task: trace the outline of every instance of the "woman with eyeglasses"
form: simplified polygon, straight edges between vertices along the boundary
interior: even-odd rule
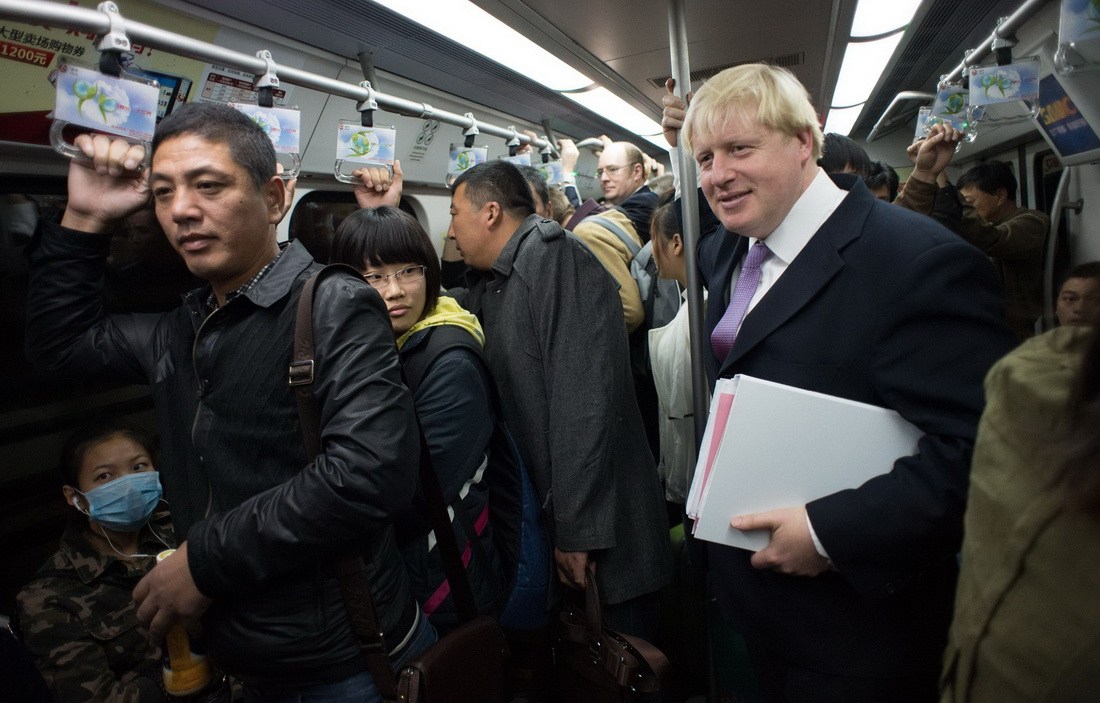
[[[339,225],[332,243],[332,263],[345,263],[361,271],[366,281],[376,289],[387,306],[404,370],[414,396],[415,407],[447,505],[454,507],[452,519],[461,552],[465,550],[467,528],[478,535],[468,553],[467,571],[479,612],[495,614],[501,605],[504,586],[499,555],[494,545],[489,515],[486,473],[489,446],[494,427],[489,371],[473,347],[480,349],[485,339],[477,318],[459,306],[454,299],[440,295],[440,264],[430,239],[416,219],[397,208],[384,206],[357,210]],[[436,544],[422,490],[418,492],[411,507],[396,522],[397,539],[418,601],[434,626],[444,632],[459,623]],[[419,371],[434,335],[452,339],[425,369]]]
[[[80,429],[64,444],[60,465],[63,494],[72,511],[58,550],[18,594],[18,614],[24,642],[57,701],[164,701],[160,649],[148,641],[148,632],[138,623],[131,591],[154,564],[156,554],[174,544],[167,512],[156,512],[162,505],[160,484],[150,440],[139,430],[113,420]]]

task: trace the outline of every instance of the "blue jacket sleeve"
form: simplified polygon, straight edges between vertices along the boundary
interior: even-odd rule
[[[454,502],[465,483],[471,479],[482,465],[493,430],[487,373],[480,362],[465,349],[453,348],[442,354],[427,371],[414,396],[415,409],[430,452],[433,466],[440,479],[444,498],[448,505]],[[428,510],[419,492],[410,510],[402,516],[400,530],[426,534],[431,528]]]

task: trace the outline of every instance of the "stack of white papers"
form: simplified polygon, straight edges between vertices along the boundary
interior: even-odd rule
[[[717,382],[686,508],[687,515],[694,520],[693,534],[700,539],[755,551],[765,548],[771,536],[766,530],[742,531],[729,526],[734,516],[800,505],[845,489],[856,488],[871,478],[889,472],[898,458],[915,454],[922,432],[892,410],[741,375]]]

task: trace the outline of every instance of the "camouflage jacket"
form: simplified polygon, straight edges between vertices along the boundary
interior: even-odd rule
[[[131,592],[141,578],[155,564],[152,558],[129,561],[100,554],[90,541],[87,523],[74,521],[66,530],[58,550],[39,570],[33,579],[18,595],[18,613],[25,643],[57,702],[96,701],[127,703],[167,700],[161,685],[160,649],[148,643],[147,630],[138,624]],[[165,548],[146,527],[140,540],[140,553],[155,554]],[[154,522],[155,531],[170,544],[175,544],[166,514]]]

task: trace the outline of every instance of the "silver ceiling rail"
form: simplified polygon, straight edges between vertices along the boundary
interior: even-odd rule
[[[994,45],[1006,40],[1013,39],[1016,31],[1035,15],[1049,0],[1028,0],[1018,7],[1016,11],[999,23],[991,35],[977,48],[967,54],[959,65],[941,79],[940,84],[959,82],[968,67],[979,64],[994,50]],[[894,122],[890,119],[895,109],[899,104],[908,100],[917,99],[930,100],[935,98],[934,94],[906,91],[897,95],[876,123],[866,138],[867,143],[879,138],[888,129],[894,126]]]
[[[374,99],[381,109],[403,115],[437,120],[467,129],[475,128],[484,133],[508,140],[517,137],[523,143],[544,150],[551,146],[546,140],[530,138],[512,129],[492,125],[470,117],[435,108],[428,104],[411,101],[288,66],[278,65],[277,74],[280,81],[361,102]],[[262,76],[268,67],[263,59],[221,47],[125,18],[125,35],[133,42],[191,59],[219,65]],[[0,18],[32,24],[44,24],[103,35],[111,30],[110,16],[105,12],[43,0],[0,0]]]
[[[883,133],[897,124],[900,120],[891,119],[896,107],[910,100],[922,100],[929,101],[935,99],[935,94],[915,91],[905,91],[896,95],[867,136],[865,141],[869,143],[880,137]]]
[[[1013,39],[1016,31],[1035,15],[1049,0],[1027,0],[1013,13],[1000,23],[985,42],[965,56],[962,62],[951,72],[945,76],[941,83],[953,83],[960,80],[967,68],[981,63],[993,50],[994,44],[1002,40]]]

